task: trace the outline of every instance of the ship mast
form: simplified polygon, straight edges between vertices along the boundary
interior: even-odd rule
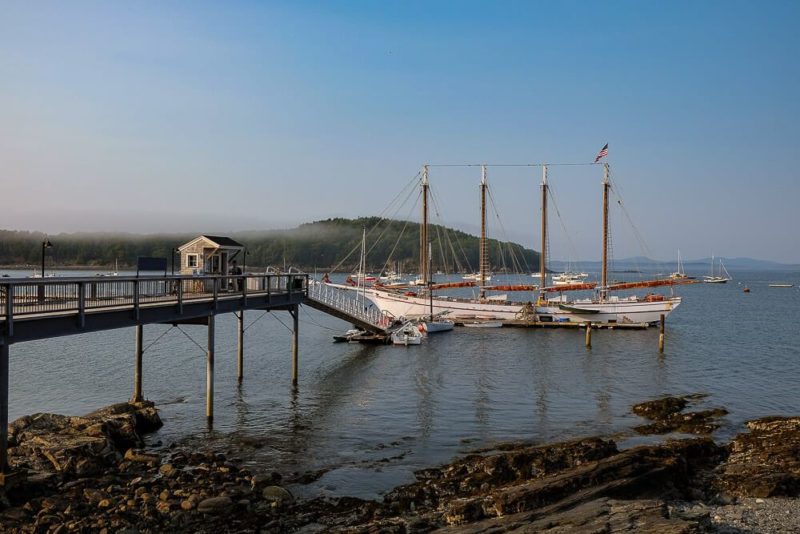
[[[420,275],[422,284],[427,284],[429,280],[428,245],[428,191],[429,187],[428,178],[428,165],[424,165],[422,179],[422,224],[420,230]]]
[[[486,190],[487,186],[486,179],[486,165],[481,165],[481,181],[480,185],[481,203],[481,225],[480,248],[480,256],[479,260],[480,266],[480,298],[483,302],[485,295],[487,258],[486,249]]]
[[[602,240],[603,242],[601,270],[600,293],[601,300],[605,300],[607,295],[608,253],[608,224],[609,202],[609,191],[610,187],[609,174],[609,167],[608,163],[604,163],[603,198],[603,218],[602,225],[603,235]]]
[[[546,259],[547,237],[547,193],[548,189],[547,180],[547,166],[543,165],[543,171],[541,189],[542,189],[541,208],[541,240],[540,263],[540,288],[546,287]]]

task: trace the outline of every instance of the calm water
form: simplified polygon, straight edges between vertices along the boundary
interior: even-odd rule
[[[290,382],[290,338],[288,313],[246,313],[246,375],[243,387],[236,386],[236,321],[231,314],[217,319],[215,424],[212,432],[207,429],[204,416],[205,364],[205,327],[185,326],[180,330],[158,325],[145,327],[144,395],[158,404],[166,426],[150,441],[200,440],[223,450],[233,443],[248,443],[236,455],[259,467],[298,471],[331,469],[316,482],[297,491],[307,494],[345,494],[372,498],[395,485],[413,480],[413,470],[442,463],[461,453],[504,440],[550,440],[594,434],[624,432],[639,419],[629,413],[630,404],[659,395],[703,392],[711,394],[705,404],[725,406],[731,411],[718,435],[721,439],[738,430],[746,419],[773,414],[800,414],[800,347],[797,326],[800,290],[768,288],[770,282],[800,283],[800,273],[733,272],[734,281],[725,285],[700,284],[679,289],[685,303],[667,319],[666,354],[657,353],[658,330],[594,332],[591,352],[583,347],[583,332],[554,330],[462,329],[434,336],[418,347],[367,346],[331,343],[331,334],[345,330],[347,324],[307,308],[301,310],[300,385],[294,394]],[[10,418],[41,411],[78,414],[129,398],[132,388],[134,331],[129,329],[13,345],[11,352]],[[745,283],[753,292],[742,293]]]

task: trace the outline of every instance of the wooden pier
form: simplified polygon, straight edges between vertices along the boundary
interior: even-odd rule
[[[143,396],[142,372],[143,362],[143,329],[146,324],[189,324],[206,326],[208,331],[206,360],[207,376],[207,396],[206,415],[210,423],[213,419],[215,329],[215,315],[234,312],[239,320],[238,351],[238,366],[239,380],[243,379],[244,351],[243,323],[245,310],[289,311],[293,319],[292,346],[292,383],[298,384],[298,338],[299,306],[306,300],[308,291],[308,275],[304,273],[284,274],[210,275],[199,276],[83,277],[40,279],[0,279],[0,483],[4,482],[8,465],[9,363],[11,346],[16,343],[48,338],[129,327],[135,327],[134,348],[134,372],[132,400],[141,400]]]

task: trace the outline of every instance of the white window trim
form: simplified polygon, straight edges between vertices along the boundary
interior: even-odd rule
[[[187,254],[187,268],[197,268],[199,265],[199,254],[194,253],[196,254]],[[194,259],[194,265],[192,265],[192,259]]]

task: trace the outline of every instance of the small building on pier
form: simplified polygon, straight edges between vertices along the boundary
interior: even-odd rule
[[[242,244],[228,237],[208,235],[202,235],[178,247],[180,255],[180,273],[185,275],[200,274],[228,274],[231,263],[245,248]]]

